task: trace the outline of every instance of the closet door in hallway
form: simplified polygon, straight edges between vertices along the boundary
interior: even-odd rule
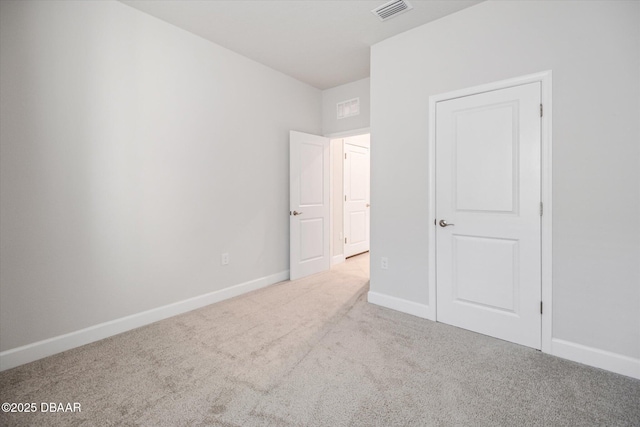
[[[361,146],[345,143],[344,148],[345,153],[344,174],[344,193],[345,197],[344,212],[345,253],[346,258],[369,250],[370,206],[370,159],[369,148]]]

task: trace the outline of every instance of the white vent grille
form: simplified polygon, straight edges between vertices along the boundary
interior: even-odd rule
[[[382,21],[389,19],[413,8],[409,2],[405,0],[393,0],[380,6],[372,10],[372,13],[376,15]]]
[[[359,102],[359,98],[356,98],[341,102],[337,104],[337,119],[342,119],[348,117],[354,116],[360,114]]]

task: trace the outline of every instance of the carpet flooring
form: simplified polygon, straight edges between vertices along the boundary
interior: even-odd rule
[[[0,402],[33,402],[80,403],[82,412],[0,413],[1,426],[478,426],[640,426],[640,381],[550,356],[528,348],[366,303],[368,284],[368,253],[351,259],[327,272],[293,282],[284,282],[0,373]]]

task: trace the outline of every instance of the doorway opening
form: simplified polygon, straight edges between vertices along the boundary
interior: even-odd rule
[[[368,252],[370,244],[370,133],[363,133],[339,138],[332,138],[330,142],[331,160],[331,173],[330,177],[331,197],[331,265],[343,263],[347,258]]]
[[[290,130],[289,169],[290,183],[290,276],[292,280],[329,270],[333,264],[343,263],[347,257],[368,253],[369,249],[370,138],[368,129],[327,137]]]

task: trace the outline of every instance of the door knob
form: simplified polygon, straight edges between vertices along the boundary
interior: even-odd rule
[[[294,210],[293,213],[294,216],[300,215],[304,212],[299,212]]]
[[[367,208],[371,206],[371,205],[367,203],[366,206]]]
[[[456,224],[448,224],[445,220],[441,220],[440,219],[439,224],[442,227],[453,226]]]

